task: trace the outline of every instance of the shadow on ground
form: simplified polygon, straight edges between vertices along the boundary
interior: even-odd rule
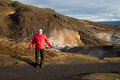
[[[16,59],[19,60],[23,61],[30,65],[34,67],[36,66],[35,62],[34,62],[31,60],[27,58],[24,58],[20,56],[11,56],[11,57]]]

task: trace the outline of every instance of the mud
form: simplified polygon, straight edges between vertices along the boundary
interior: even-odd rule
[[[69,48],[65,48],[59,49],[63,52],[73,53],[84,54],[94,56],[100,58],[104,58],[109,57],[107,58],[112,57],[120,57],[120,53],[119,55],[120,51],[120,46],[91,46],[89,47],[90,46],[86,47],[75,46],[77,47]]]

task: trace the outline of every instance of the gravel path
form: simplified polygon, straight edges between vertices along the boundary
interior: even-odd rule
[[[27,64],[25,65],[21,65],[13,67],[1,67],[0,70],[0,80],[79,80],[77,79],[76,78],[77,75],[82,75],[92,73],[120,73],[120,63],[87,63],[85,64],[57,64],[51,65],[53,64],[48,65],[44,65],[44,68],[40,68],[38,69],[32,66]]]

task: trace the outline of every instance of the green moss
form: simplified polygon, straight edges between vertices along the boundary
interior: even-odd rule
[[[86,62],[84,63],[89,62],[98,62],[98,59],[94,58],[90,58],[85,56],[75,56],[71,57],[69,56],[64,58],[64,62],[69,63],[83,63]]]

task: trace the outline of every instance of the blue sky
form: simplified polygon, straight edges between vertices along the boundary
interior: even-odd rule
[[[115,21],[119,20],[120,22],[120,0],[13,0],[16,1],[22,2],[22,3],[31,5],[43,8],[49,8],[53,9],[57,12],[65,15],[68,16],[80,19],[84,19],[94,21]]]

